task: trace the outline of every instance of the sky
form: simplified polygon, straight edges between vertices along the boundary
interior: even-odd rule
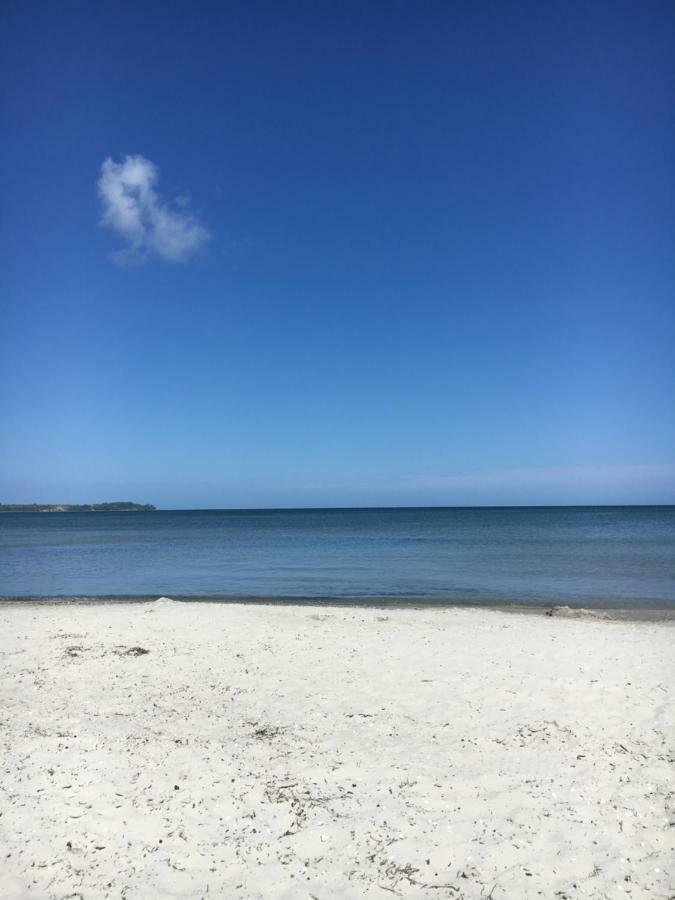
[[[0,248],[0,502],[89,502],[132,499],[166,508],[623,503],[675,503],[675,6],[668,2],[290,2],[7,2],[0,13]]]

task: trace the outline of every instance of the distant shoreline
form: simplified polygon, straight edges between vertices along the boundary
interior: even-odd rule
[[[88,504],[0,504],[0,513],[20,513],[43,512],[51,513],[60,512],[116,512],[139,511],[156,511],[156,507],[151,504],[140,504],[132,502],[121,501],[115,502]]]

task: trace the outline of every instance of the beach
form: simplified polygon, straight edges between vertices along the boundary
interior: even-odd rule
[[[0,854],[0,898],[46,898],[332,898],[667,898],[675,895],[672,864],[675,841],[672,701],[674,622],[619,621],[463,608],[392,608],[195,603],[162,600],[143,603],[7,603],[0,606]]]

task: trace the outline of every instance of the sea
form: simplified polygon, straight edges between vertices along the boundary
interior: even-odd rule
[[[4,598],[140,598],[302,600],[333,602],[491,605],[563,605],[608,608],[675,608],[675,506],[630,507],[386,508],[253,510],[160,510],[152,512],[5,513],[0,515],[0,596]]]

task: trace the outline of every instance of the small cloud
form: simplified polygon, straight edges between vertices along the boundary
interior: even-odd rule
[[[126,241],[127,246],[112,257],[121,264],[140,262],[152,255],[173,262],[185,261],[203,246],[210,237],[209,231],[185,210],[189,202],[189,195],[181,195],[180,211],[171,207],[155,189],[158,178],[158,169],[151,161],[140,155],[132,155],[117,164],[110,157],[103,162],[97,188],[103,205],[102,224],[116,232]]]

